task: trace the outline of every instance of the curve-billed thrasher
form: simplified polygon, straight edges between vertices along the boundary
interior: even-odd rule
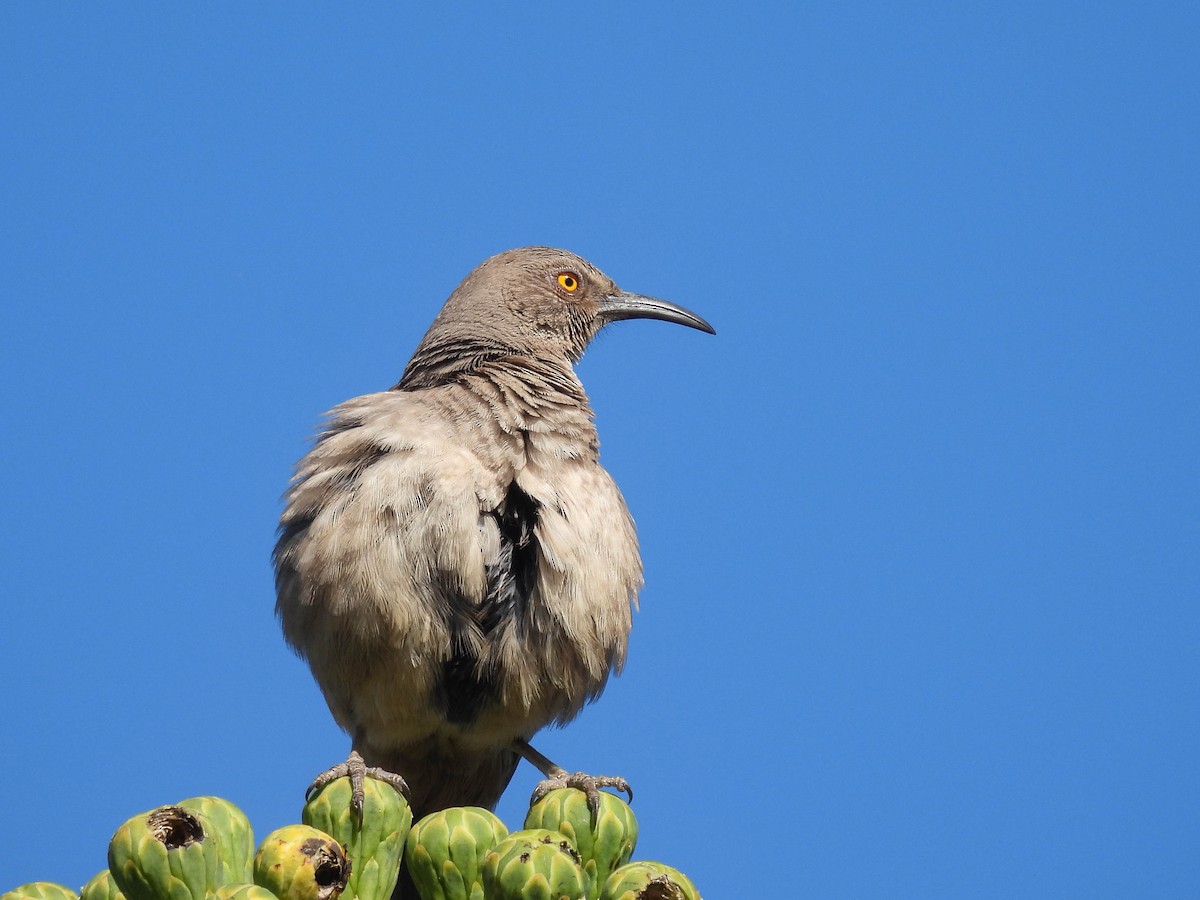
[[[622,665],[642,571],[632,518],[613,480],[600,465],[593,413],[573,366],[600,328],[613,320],[657,318],[714,333],[701,317],[664,301],[620,291],[611,279],[574,253],[548,248],[526,248],[500,253],[480,265],[452,293],[393,389],[346,401],[331,412],[312,449],[299,463],[287,496],[275,553],[277,608],[286,640],[308,662],[337,722],[353,737],[351,759],[325,776],[350,772],[359,779],[369,764],[406,780],[415,817],[458,804],[494,807],[522,755],[548,776],[538,790],[562,785],[627,787],[620,778],[569,776],[527,744],[542,726],[570,721]]]

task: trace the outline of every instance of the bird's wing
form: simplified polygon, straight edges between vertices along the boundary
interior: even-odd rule
[[[417,709],[438,687],[442,666],[464,645],[479,640],[475,613],[489,590],[489,564],[502,555],[497,526],[480,527],[486,508],[501,506],[500,476],[481,460],[480,451],[449,431],[445,418],[430,414],[419,395],[389,392],[362,397],[337,407],[312,449],[302,460],[287,496],[275,553],[277,608],[287,640],[308,660],[339,722],[352,732],[364,724],[425,717],[431,723],[433,712]]]

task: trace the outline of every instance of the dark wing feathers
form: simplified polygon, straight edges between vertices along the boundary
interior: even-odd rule
[[[495,520],[500,536],[500,549],[495,559],[485,564],[486,592],[481,603],[474,603],[452,587],[446,585],[447,611],[454,644],[451,657],[445,661],[436,690],[436,698],[449,722],[467,724],[497,695],[499,674],[480,660],[476,652],[477,641],[505,627],[519,628],[536,583],[540,554],[535,534],[540,505],[513,482],[500,507],[487,513]]]

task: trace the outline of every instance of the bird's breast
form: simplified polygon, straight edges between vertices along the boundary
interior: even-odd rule
[[[642,582],[634,525],[617,487],[596,460],[587,430],[576,436],[567,429],[484,428],[486,417],[460,397],[460,416],[449,416],[416,397],[391,394],[351,402],[301,463],[289,494],[276,553],[279,614],[288,640],[307,658],[337,720],[353,734],[369,734],[374,745],[395,744],[440,733],[471,740],[526,736],[552,721],[565,722],[597,694],[624,659],[632,605]]]

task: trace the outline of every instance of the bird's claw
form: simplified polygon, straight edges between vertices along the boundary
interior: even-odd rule
[[[364,779],[369,777],[390,785],[407,799],[410,799],[410,789],[402,776],[377,767],[367,767],[361,755],[356,751],[352,751],[346,761],[333,766],[316,776],[307,789],[305,796],[307,801],[311,801],[325,786],[338,779],[345,777],[350,778],[352,793],[351,808],[354,819],[361,826],[363,819],[365,797],[364,792]]]
[[[531,798],[531,806],[538,802],[551,791],[563,788],[574,788],[582,791],[586,794],[593,821],[597,818],[599,812],[601,788],[613,788],[626,794],[630,803],[633,799],[632,789],[627,780],[619,776],[594,776],[579,772],[572,774],[563,771],[551,775],[537,784]]]

